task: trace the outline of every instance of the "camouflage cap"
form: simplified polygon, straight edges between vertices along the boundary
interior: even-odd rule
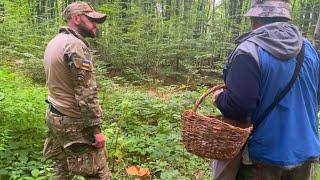
[[[63,13],[64,20],[67,22],[70,18],[71,20],[71,15],[74,13],[79,14],[77,15],[83,14],[91,18],[96,19],[94,20],[98,23],[103,23],[106,19],[107,18],[106,14],[100,13],[95,11],[92,6],[91,6],[85,2],[78,1],[70,4],[66,7]]]
[[[249,10],[244,16],[255,17],[283,17],[291,20],[291,18],[289,8],[289,0],[252,0],[252,4],[250,9]]]

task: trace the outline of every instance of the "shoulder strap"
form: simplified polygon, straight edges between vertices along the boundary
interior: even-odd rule
[[[297,63],[292,77],[288,84],[287,84],[283,90],[276,95],[274,100],[272,104],[262,113],[258,116],[256,124],[256,127],[258,127],[266,116],[271,112],[280,101],[289,91],[292,87],[296,80],[302,66],[304,58],[305,50],[305,48],[304,41],[302,47],[297,57]]]

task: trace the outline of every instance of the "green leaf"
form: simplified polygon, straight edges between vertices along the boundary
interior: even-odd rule
[[[27,162],[29,158],[28,157],[26,154],[21,154],[18,159],[19,159],[19,161],[23,162]]]
[[[38,177],[40,173],[41,172],[37,169],[33,169],[31,172],[32,176],[34,177]]]
[[[36,178],[36,180],[44,180],[49,179],[45,176],[41,176],[41,177]]]
[[[5,94],[1,92],[0,93],[0,101],[4,99],[5,98]]]
[[[31,177],[24,177],[24,180],[35,180],[35,178]]]
[[[0,175],[7,175],[8,173],[8,171],[4,169],[0,169]]]

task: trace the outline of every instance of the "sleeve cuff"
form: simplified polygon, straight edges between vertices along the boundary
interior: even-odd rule
[[[94,119],[89,119],[85,124],[86,127],[98,126],[102,123],[102,119],[101,118],[98,118]]]

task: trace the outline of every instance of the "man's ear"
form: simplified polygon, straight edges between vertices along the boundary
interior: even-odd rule
[[[80,24],[80,20],[81,22],[80,17],[81,16],[79,16],[75,13],[74,12],[71,16],[71,18],[75,25],[76,23],[76,25]]]

